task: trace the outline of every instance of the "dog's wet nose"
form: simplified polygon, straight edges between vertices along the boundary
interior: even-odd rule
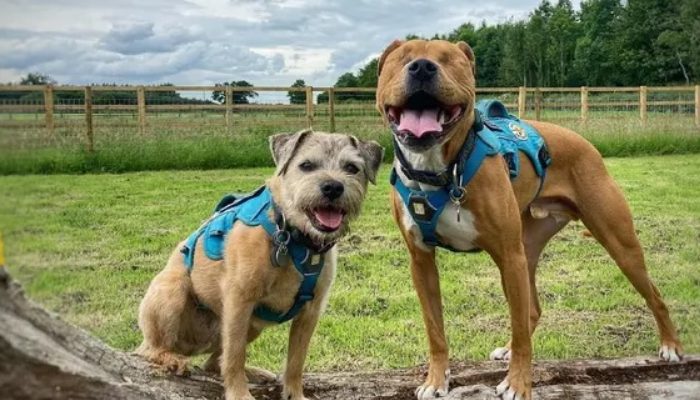
[[[438,66],[433,62],[427,59],[417,59],[410,64],[408,68],[409,75],[413,78],[419,81],[423,82],[428,81],[434,78],[438,70]]]
[[[320,187],[322,193],[327,199],[331,200],[335,200],[343,194],[344,190],[344,185],[340,182],[336,180],[329,180],[322,183]]]

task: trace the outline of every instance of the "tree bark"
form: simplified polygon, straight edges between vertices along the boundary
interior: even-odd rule
[[[114,350],[79,328],[71,326],[25,298],[23,291],[0,266],[0,396],[4,399],[220,399],[223,393],[219,378],[196,371],[186,378],[160,374],[138,357]],[[700,356],[686,356],[682,363],[670,364],[653,359],[637,358],[589,361],[538,361],[534,367],[535,398],[546,399],[578,398],[582,399],[657,398],[693,399],[700,393]],[[414,399],[413,389],[421,383],[425,373],[424,367],[403,370],[368,372],[312,373],[305,375],[306,394],[309,398],[337,400],[360,399]],[[497,362],[453,363],[452,390],[447,400],[495,399],[493,387],[505,376],[507,364]],[[258,400],[280,399],[279,384],[251,386],[251,391]]]

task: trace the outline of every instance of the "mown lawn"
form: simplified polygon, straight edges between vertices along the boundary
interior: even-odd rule
[[[131,350],[141,341],[136,322],[136,309],[150,279],[160,270],[176,242],[195,229],[225,192],[251,190],[261,183],[272,169],[255,169],[132,173],[117,175],[0,176],[0,228],[4,234],[10,271],[35,299],[68,320],[87,329],[117,348]],[[308,367],[312,370],[340,370],[408,367],[425,362],[427,347],[417,300],[411,285],[406,253],[388,211],[388,166],[384,166],[378,187],[372,187],[362,216],[354,226],[354,232],[342,242],[339,272],[328,309],[313,340]],[[652,315],[597,242],[582,235],[581,223],[571,223],[546,249],[538,273],[544,314],[535,337],[535,355],[538,359],[651,355],[656,352],[657,340]],[[688,353],[700,353],[700,155],[606,159],[606,164],[622,186],[633,208],[637,229],[645,247],[649,269],[665,297]],[[454,360],[485,359],[490,351],[508,339],[507,309],[500,286],[497,269],[485,254],[458,255],[440,251],[439,258],[451,355]],[[288,324],[266,331],[250,350],[252,363],[279,371],[285,355]]]

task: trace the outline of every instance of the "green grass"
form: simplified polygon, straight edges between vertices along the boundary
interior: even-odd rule
[[[174,245],[198,226],[224,192],[252,190],[272,172],[269,168],[229,170],[146,172],[123,174],[28,176],[0,176],[0,228],[4,235],[10,271],[37,301],[120,349],[131,350],[141,341],[136,322],[137,306],[151,278],[161,269]],[[310,370],[340,370],[408,367],[425,362],[427,349],[418,303],[411,284],[407,256],[398,232],[389,215],[387,174],[385,165],[377,187],[371,187],[364,211],[350,235],[342,243],[338,274],[328,309],[313,339],[308,364]],[[534,340],[537,359],[654,355],[657,345],[654,321],[640,296],[636,294],[600,246],[582,235],[583,226],[573,222],[546,248],[538,273],[544,314]],[[625,191],[635,215],[636,226],[645,248],[649,271],[664,295],[687,352],[700,353],[700,196],[700,155],[606,159],[607,165]],[[490,351],[509,339],[507,308],[501,291],[497,269],[485,254],[468,255],[438,252],[451,357],[456,360],[485,359]],[[265,331],[249,351],[251,363],[279,371],[285,355],[288,324]]]
[[[94,152],[87,152],[82,115],[67,115],[57,118],[55,135],[50,138],[42,128],[28,128],[24,122],[41,123],[40,119],[31,120],[30,115],[20,115],[11,120],[17,127],[8,127],[7,115],[0,114],[0,175],[110,172],[114,173],[151,170],[192,170],[272,166],[267,144],[269,134],[297,130],[306,126],[305,116],[300,111],[285,112],[255,112],[234,114],[232,133],[227,133],[222,113],[194,113],[149,115],[147,134],[140,135],[133,116],[100,114],[96,115]],[[581,123],[577,112],[549,110],[543,113],[542,119],[572,128],[588,139],[607,157],[700,153],[700,134],[690,114],[650,113],[648,124],[642,127],[637,112],[592,112],[588,123]],[[343,106],[336,119],[336,131],[354,134],[362,138],[376,139],[390,150],[391,137],[388,129],[384,127],[370,104]],[[328,116],[319,108],[313,125],[316,130],[329,130]],[[386,154],[389,161],[392,155],[390,151]]]

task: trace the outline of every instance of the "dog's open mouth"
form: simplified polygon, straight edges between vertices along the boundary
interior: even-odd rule
[[[433,96],[423,91],[419,91],[410,96],[404,104],[400,106],[387,106],[385,110],[394,131],[401,138],[411,136],[416,139],[421,139],[425,137],[431,136],[435,138],[439,138],[448,132],[450,127],[459,120],[464,113],[466,107],[462,105],[447,105],[440,102]]]
[[[345,217],[345,211],[335,207],[325,206],[323,207],[319,207],[312,210],[308,213],[310,221],[315,228],[323,232],[333,232],[337,230],[341,227]]]

